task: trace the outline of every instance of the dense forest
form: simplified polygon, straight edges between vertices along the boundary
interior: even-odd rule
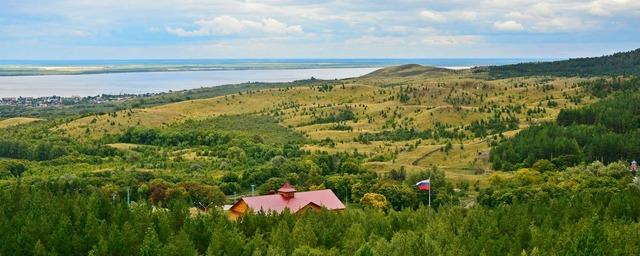
[[[640,234],[640,204],[632,203],[640,200],[640,183],[632,183],[624,164],[594,164],[560,172],[540,172],[536,170],[521,170],[512,177],[495,176],[491,181],[491,185],[480,192],[477,206],[468,208],[452,204],[444,204],[430,210],[426,206],[394,208],[355,207],[339,213],[330,212],[293,214],[249,214],[232,223],[224,212],[212,208],[207,213],[199,214],[188,210],[192,202],[189,198],[176,198],[163,208],[153,207],[153,201],[141,200],[128,204],[123,196],[114,196],[103,189],[88,188],[81,191],[71,188],[72,184],[56,188],[42,184],[37,186],[20,183],[0,189],[0,255],[261,255],[527,255],[639,255],[640,243],[637,238]]]
[[[609,98],[585,107],[561,110],[555,122],[543,124],[531,127],[521,132],[513,138],[504,141],[492,149],[491,158],[495,169],[513,170],[518,168],[533,166],[535,162],[541,159],[549,160],[558,167],[562,168],[575,165],[582,162],[590,162],[598,160],[607,163],[622,160],[629,162],[640,155],[640,93],[635,92],[635,88],[639,88],[637,79],[614,82],[599,80],[584,87],[590,91],[599,88],[593,95],[598,95],[608,88],[615,88],[615,94]]]
[[[578,58],[566,60],[549,62],[525,63],[509,65],[491,66],[487,68],[479,68],[475,71],[480,72],[488,70],[489,76],[495,78],[502,78],[526,76],[558,76],[571,77],[575,76],[580,77],[623,75],[640,75],[640,48],[633,51],[617,53],[610,55],[598,57],[582,58]]]

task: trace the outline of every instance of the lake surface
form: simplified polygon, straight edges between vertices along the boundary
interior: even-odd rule
[[[378,68],[324,68],[320,69],[296,69],[274,70],[239,70],[205,71],[155,72],[69,75],[19,76],[0,76],[0,97],[34,97],[55,95],[60,96],[90,96],[102,94],[115,94],[128,93],[137,94],[173,91],[248,82],[285,82],[306,79],[313,77],[320,79],[339,79],[360,76],[372,72]]]
[[[505,59],[487,58],[485,59],[203,59],[181,60],[0,60],[0,98],[8,97],[73,96],[92,96],[102,94],[117,94],[126,93],[131,94],[154,93],[249,82],[287,82],[315,77],[321,79],[338,79],[361,76],[382,67],[405,64],[416,64],[457,69],[478,66],[511,64],[534,61],[541,61],[541,59]]]

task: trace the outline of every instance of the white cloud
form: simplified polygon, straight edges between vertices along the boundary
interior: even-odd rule
[[[599,21],[587,19],[584,14],[586,3],[576,2],[550,2],[542,1],[538,2],[522,3],[524,11],[513,10],[506,13],[504,16],[508,21],[500,21],[492,23],[495,29],[507,31],[521,31],[527,28],[531,31],[544,33],[553,32],[561,32],[582,31],[595,28],[599,26]],[[616,1],[627,1],[625,0],[613,0]]]
[[[532,16],[541,17],[553,17],[554,15],[554,6],[546,2],[539,2],[539,3],[529,6],[526,12],[527,13]]]
[[[263,23],[262,30],[268,33],[281,34],[296,34],[303,33],[303,31],[302,26],[298,25],[295,25],[291,26],[284,23],[278,21],[272,18],[266,18],[268,19],[263,19]]]
[[[472,21],[476,20],[478,16],[477,12],[471,11],[458,11],[458,10],[442,12],[430,10],[424,10],[419,13],[420,17],[427,20],[435,22],[441,22],[457,20]]]
[[[30,54],[39,48],[43,58],[50,58],[46,49],[64,46],[71,52],[84,45],[121,48],[126,52],[139,57],[137,50],[126,51],[134,45],[165,47],[176,51],[158,51],[158,54],[173,54],[179,57],[179,49],[189,48],[189,55],[199,57],[198,44],[208,39],[227,44],[236,52],[212,46],[208,57],[224,56],[228,57],[253,55],[291,57],[310,57],[327,53],[349,56],[398,56],[411,57],[415,55],[461,56],[467,54],[471,56],[503,54],[509,50],[522,49],[529,45],[546,55],[550,50],[579,52],[572,47],[562,49],[554,44],[578,44],[571,32],[599,33],[610,38],[584,37],[579,46],[598,43],[609,49],[624,49],[630,45],[637,47],[640,36],[634,33],[640,20],[640,0],[436,0],[424,1],[410,0],[388,1],[336,0],[323,1],[317,0],[106,0],[99,1],[73,0],[58,1],[56,5],[43,5],[41,0],[9,0],[9,4],[1,5],[8,0],[0,1],[0,39],[1,49],[19,49]],[[526,35],[552,32],[557,40],[546,40]],[[21,42],[35,39],[41,43],[41,47],[26,47]],[[159,36],[155,33],[164,33],[186,38],[179,40]],[[495,35],[490,31],[521,31],[510,35]],[[0,56],[19,56],[14,50],[0,51]],[[533,55],[537,53],[519,50],[518,54]],[[89,51],[84,58],[89,58],[98,51]],[[468,43],[477,43],[469,48]]]
[[[473,35],[436,35],[432,36],[428,36],[423,38],[422,42],[429,45],[452,45],[471,44],[475,44],[480,43],[484,40],[481,36]]]
[[[513,11],[506,14],[505,17],[508,18],[519,20],[524,19],[528,19],[529,17],[523,13],[519,11]]]
[[[302,26],[298,25],[289,25],[272,18],[264,18],[258,21],[243,19],[239,19],[235,17],[227,15],[223,15],[212,19],[202,19],[195,22],[195,24],[200,27],[195,30],[187,30],[183,28],[166,27],[166,31],[171,34],[182,37],[197,36],[220,35],[242,34],[253,33],[276,34],[300,34],[304,32]]]
[[[420,16],[425,19],[436,22],[442,22],[446,21],[446,18],[444,14],[439,12],[428,10],[424,10],[420,12]]]
[[[396,34],[405,34],[409,32],[409,30],[407,27],[403,26],[386,26],[381,29],[384,31],[384,32]]]
[[[392,45],[397,47],[399,45],[407,45],[412,43],[405,37],[383,36],[372,36],[366,35],[368,36],[364,36],[352,39],[347,40],[343,43],[346,45],[356,46],[361,47],[367,45],[367,46],[378,45],[376,46],[385,45]]]
[[[178,28],[166,27],[166,31],[170,34],[172,34],[181,37],[203,36],[210,35],[210,32],[206,30],[202,29],[192,31],[188,31],[182,28]]]
[[[476,20],[478,15],[477,16],[477,12],[469,11],[463,11],[458,15],[460,15],[460,19],[470,21]]]
[[[570,31],[574,31],[585,30],[593,26],[592,25],[584,22],[580,19],[576,18],[562,17],[556,17],[558,18],[553,18],[536,22],[533,26],[533,29],[537,31],[544,32]]]
[[[587,5],[586,9],[590,14],[598,16],[611,16],[615,13],[619,13],[622,12],[640,14],[640,1],[634,0],[595,0]]]
[[[494,22],[493,27],[496,29],[506,31],[520,31],[524,29],[523,25],[517,22],[512,20],[507,20],[509,21],[499,22],[500,21]]]

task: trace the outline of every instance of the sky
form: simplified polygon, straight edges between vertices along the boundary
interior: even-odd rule
[[[640,48],[640,0],[568,0],[562,1],[540,0],[343,0],[267,0],[261,1],[207,0],[0,0],[0,59],[90,59],[225,58],[558,58],[596,56]]]

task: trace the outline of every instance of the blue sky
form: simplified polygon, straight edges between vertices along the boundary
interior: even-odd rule
[[[595,56],[640,48],[640,0],[453,0],[431,1],[395,0],[384,1],[374,0],[306,0],[300,1],[286,0],[244,1],[190,0],[0,0],[0,59],[138,59],[161,58],[435,58],[504,57],[545,58]]]

